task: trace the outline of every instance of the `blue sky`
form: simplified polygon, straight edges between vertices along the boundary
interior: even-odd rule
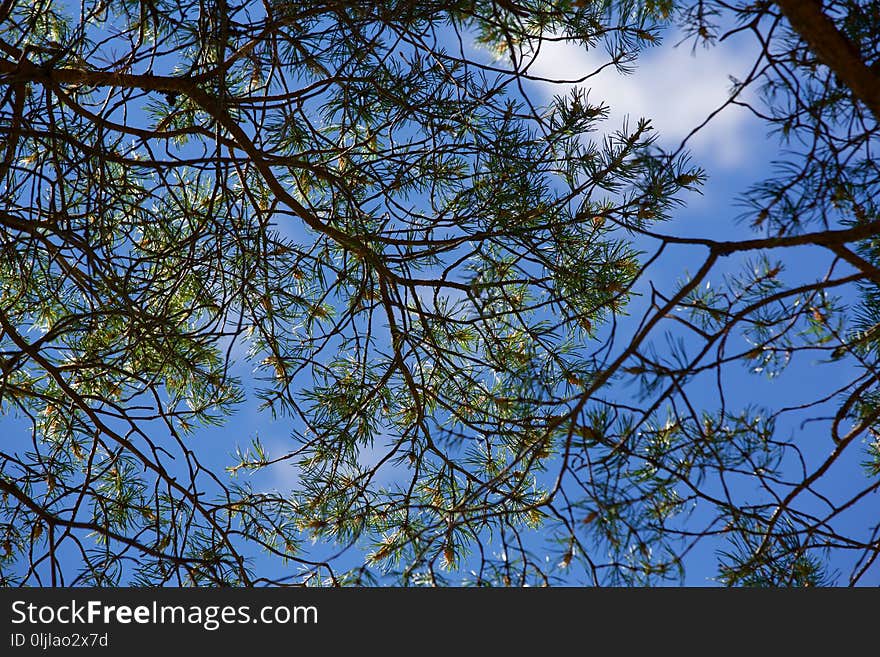
[[[632,75],[622,76],[610,67],[580,85],[590,89],[590,99],[610,105],[611,117],[602,125],[610,132],[620,127],[625,118],[649,117],[660,136],[659,145],[672,150],[728,100],[731,76],[743,78],[756,58],[755,44],[748,35],[737,36],[712,48],[693,51],[691,41],[673,48],[678,37],[671,33],[661,45],[644,53]],[[691,194],[672,220],[657,228],[664,233],[732,240],[752,236],[751,228],[735,219],[743,211],[737,200],[749,185],[767,176],[773,159],[782,153],[775,137],[768,137],[766,125],[742,107],[728,106],[686,143],[695,163],[705,169],[709,178],[701,194]],[[248,399],[223,427],[199,429],[189,438],[192,449],[216,472],[233,463],[236,446],[244,449],[258,436],[270,459],[284,455],[291,447],[291,427],[285,419],[273,421],[267,413],[258,411],[252,383],[252,366],[245,361],[243,344],[232,352],[238,363],[233,372],[244,380]],[[782,375],[774,379],[729,367],[729,406],[739,408],[755,403],[771,407],[796,404],[846,382],[849,372],[844,368],[824,368],[821,377],[809,357],[798,357]],[[529,72],[555,79],[576,79],[602,67],[608,61],[604,50],[587,51],[571,45],[548,44]],[[687,248],[672,248],[643,275],[628,313],[638,320],[649,284],[668,291],[699,264],[699,253]],[[283,461],[254,474],[243,471],[237,477],[260,490],[288,491],[297,484],[297,472],[291,461]],[[686,584],[713,585],[717,570],[714,545],[709,541],[690,556]],[[786,262],[788,281],[815,278],[830,259],[820,251],[803,250],[804,259]],[[858,470],[858,453],[835,468],[824,488],[844,494],[858,483],[852,474]],[[799,427],[796,420],[780,424],[780,432],[804,432],[801,441],[815,441],[816,448],[807,452],[818,461],[829,451],[821,426]],[[527,83],[535,100],[549,102],[553,95],[567,92],[567,84]],[[26,440],[21,422],[7,416],[0,418],[0,430],[6,438],[16,434]],[[693,399],[711,409],[719,402],[710,383],[695,392]],[[716,281],[724,271],[736,271],[744,259],[731,258],[717,267],[711,278]],[[861,515],[840,520],[864,531],[868,519]],[[635,321],[621,323],[621,336],[633,333]],[[648,254],[656,244],[641,238],[638,245]],[[624,387],[612,389],[615,395],[634,395],[636,391]],[[376,453],[364,453],[364,460],[374,459],[383,445],[376,445]]]

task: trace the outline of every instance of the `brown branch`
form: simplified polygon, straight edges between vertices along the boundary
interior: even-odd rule
[[[225,129],[239,148],[247,154],[275,196],[298,216],[312,229],[325,235],[343,247],[352,251],[366,260],[382,278],[394,282],[396,278],[376,253],[357,238],[321,220],[292,196],[274,174],[269,164],[247,134],[229,114],[218,100],[199,86],[205,76],[165,76],[149,74],[136,74],[69,68],[43,68],[23,58],[16,64],[0,58],[0,83],[4,76],[9,83],[34,82],[45,84],[78,84],[99,87],[138,88],[148,91],[172,92],[186,95]]]
[[[184,566],[192,564],[205,565],[212,564],[209,560],[185,557],[166,552],[114,531],[107,526],[95,523],[63,518],[50,512],[45,505],[42,505],[21,491],[15,483],[0,478],[0,491],[13,497],[36,516],[51,526],[60,526],[72,529],[79,529],[94,532],[138,550],[145,554],[167,561]]]
[[[880,78],[865,63],[857,47],[844,34],[839,31],[834,23],[823,11],[820,0],[777,0],[776,4],[788,20],[792,28],[800,35],[822,63],[829,67],[869,109],[877,120],[880,121]]]
[[[880,284],[880,269],[841,244],[827,245],[830,250],[876,283]]]
[[[722,257],[746,251],[782,248],[810,245],[825,247],[837,253],[835,249],[842,245],[874,237],[880,234],[880,220],[857,224],[846,229],[824,230],[799,234],[741,240],[724,241],[695,237],[682,237],[660,233],[624,223],[618,224],[625,228],[668,244],[697,245],[707,247],[713,254]],[[841,257],[869,275],[876,275],[877,269],[863,262],[856,263],[854,254],[845,257],[839,253]]]

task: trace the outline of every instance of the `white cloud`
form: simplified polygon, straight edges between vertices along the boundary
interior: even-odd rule
[[[620,127],[625,116],[633,120],[642,117],[650,118],[659,135],[660,145],[674,149],[695,128],[726,102],[730,94],[730,74],[739,79],[744,78],[755,60],[755,53],[741,43],[722,43],[710,49],[699,48],[694,52],[689,41],[675,48],[679,35],[671,34],[664,44],[643,53],[636,63],[634,74],[623,75],[610,65],[580,84],[589,90],[591,103],[605,102],[612,111],[603,129],[610,132]],[[732,168],[742,164],[748,155],[748,131],[754,139],[760,134],[753,129],[760,124],[744,107],[728,106],[688,142],[688,147],[701,163],[723,168]],[[546,42],[529,72],[540,77],[570,80],[580,78],[608,63],[610,57],[602,48],[587,50],[580,46],[558,42]],[[538,83],[548,97],[562,93],[572,85]]]

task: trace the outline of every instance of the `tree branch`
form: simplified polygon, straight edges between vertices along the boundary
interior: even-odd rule
[[[854,95],[866,105],[878,121],[880,121],[880,78],[865,63],[857,47],[844,34],[839,31],[834,23],[823,11],[822,4],[819,0],[777,0],[776,4],[788,20],[791,26],[806,42],[822,63],[829,67],[852,91]]]

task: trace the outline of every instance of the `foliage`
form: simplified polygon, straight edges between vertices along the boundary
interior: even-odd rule
[[[720,546],[719,577],[728,584],[826,584],[826,554],[836,550],[862,554],[849,580],[864,578],[877,554],[876,526],[863,535],[838,533],[835,521],[880,486],[876,464],[877,216],[876,117],[820,62],[770,3],[516,1],[240,3],[101,0],[80,4],[42,0],[4,4],[0,33],[1,187],[0,398],[8,434],[0,445],[0,574],[5,584],[443,584],[650,583],[683,578],[687,555],[700,540]],[[746,219],[758,236],[728,243],[663,234],[664,224],[705,177],[683,149],[665,153],[647,119],[609,126],[608,108],[579,85],[543,105],[532,98],[530,64],[550,39],[602,50],[623,73],[676,22],[691,28],[696,42],[711,43],[730,20],[765,44],[750,78],[737,82],[730,103],[747,103],[745,89],[763,88],[759,112],[790,147],[775,176],[745,193]],[[722,389],[733,367],[779,376],[805,352],[857,377],[796,408],[729,407]],[[199,436],[206,425],[221,425],[253,395],[290,430],[289,450],[274,454],[256,437],[223,469]],[[880,61],[877,8],[849,1],[825,9],[868,62]],[[708,254],[702,267],[670,293],[650,285],[653,262],[672,243]],[[861,489],[843,501],[820,491],[821,477],[865,440]],[[826,269],[805,282],[786,281],[784,259],[807,247],[831,252]],[[296,485],[284,492],[250,486],[245,475],[281,464],[296,470]],[[803,437],[783,435],[791,414],[817,420]],[[718,399],[691,403],[693,392],[717,375]],[[720,261],[748,255],[743,273],[720,275]]]

